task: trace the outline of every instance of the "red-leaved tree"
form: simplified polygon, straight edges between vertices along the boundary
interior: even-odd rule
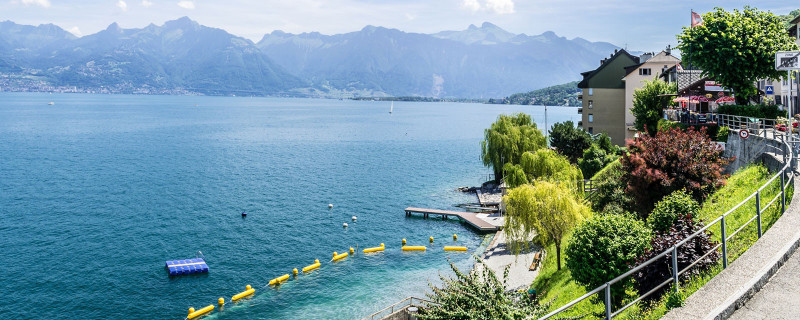
[[[705,127],[698,131],[691,128],[684,130],[675,128],[659,133],[654,137],[643,135],[633,140],[628,140],[628,152],[620,159],[624,173],[623,180],[627,185],[626,192],[633,197],[636,209],[641,217],[645,219],[656,203],[666,196],[677,190],[685,189],[696,201],[701,202],[712,192],[725,184],[725,176],[722,172],[729,160],[722,157],[722,153],[705,133]]]

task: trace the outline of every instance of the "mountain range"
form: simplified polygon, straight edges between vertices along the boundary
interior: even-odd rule
[[[79,38],[53,24],[35,26],[21,25],[10,21],[0,22],[0,91],[73,89],[128,93],[191,93],[217,95],[281,95],[326,97],[359,96],[413,96],[479,98],[499,97],[578,79],[581,72],[593,69],[618,46],[603,42],[591,42],[580,38],[568,39],[549,32],[533,36],[514,34],[488,22],[459,31],[444,31],[432,34],[412,33],[369,25],[358,31],[334,35],[324,35],[317,32],[297,34],[273,31],[256,43],[220,29],[203,26],[186,17],[158,25],[151,24],[143,28],[124,29],[114,22],[104,30]]]

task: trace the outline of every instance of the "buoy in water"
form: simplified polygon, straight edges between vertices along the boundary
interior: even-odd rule
[[[241,211],[241,216],[244,217],[248,216],[247,215],[247,213],[243,211],[242,213]]]
[[[352,218],[352,222],[353,220],[354,222],[358,219],[357,218],[356,216],[352,216],[351,220]]]
[[[224,298],[220,297],[218,300],[218,304],[220,305],[224,305],[225,303],[225,302]]]
[[[329,204],[328,206],[329,210],[331,207],[332,209],[334,205],[333,204]]]
[[[348,224],[347,223],[343,223],[343,227],[346,228],[348,227]]]

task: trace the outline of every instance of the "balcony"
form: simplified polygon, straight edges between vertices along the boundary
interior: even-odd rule
[[[583,95],[581,94],[579,94],[577,98],[578,100],[582,100],[583,99]]]
[[[577,112],[578,114],[582,114],[583,110],[583,108],[581,107],[579,108],[578,108]]]

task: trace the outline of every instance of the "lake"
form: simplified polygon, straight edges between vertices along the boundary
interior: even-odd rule
[[[475,233],[469,226],[452,220],[406,218],[403,209],[409,206],[451,209],[453,204],[477,201],[474,195],[454,191],[455,187],[479,185],[488,171],[479,160],[483,131],[502,113],[529,112],[541,128],[544,124],[544,108],[537,106],[395,102],[392,115],[388,113],[390,102],[311,99],[15,93],[0,95],[0,213],[5,220],[0,225],[0,281],[4,284],[0,318],[84,319],[89,318],[184,319],[190,306],[199,309],[224,297],[228,302],[221,311],[217,309],[206,319],[358,319],[409,296],[423,297],[429,283],[450,272],[448,260],[468,270],[490,236]],[[201,250],[211,270],[208,274],[169,277],[164,267],[165,260],[193,258]],[[312,263],[316,258],[323,263],[319,270],[291,279],[276,288],[268,286],[269,280]],[[359,254],[335,263],[328,262],[334,251],[377,246],[385,242],[386,252],[369,255]],[[580,119],[576,108],[548,107],[548,123]],[[411,245],[427,245],[430,235],[436,239],[427,252],[401,253],[400,240],[405,237]],[[470,253],[444,253],[440,247],[453,244],[452,234],[458,234],[458,245],[469,247]],[[229,298],[250,284],[257,290],[253,296],[232,304]]]

